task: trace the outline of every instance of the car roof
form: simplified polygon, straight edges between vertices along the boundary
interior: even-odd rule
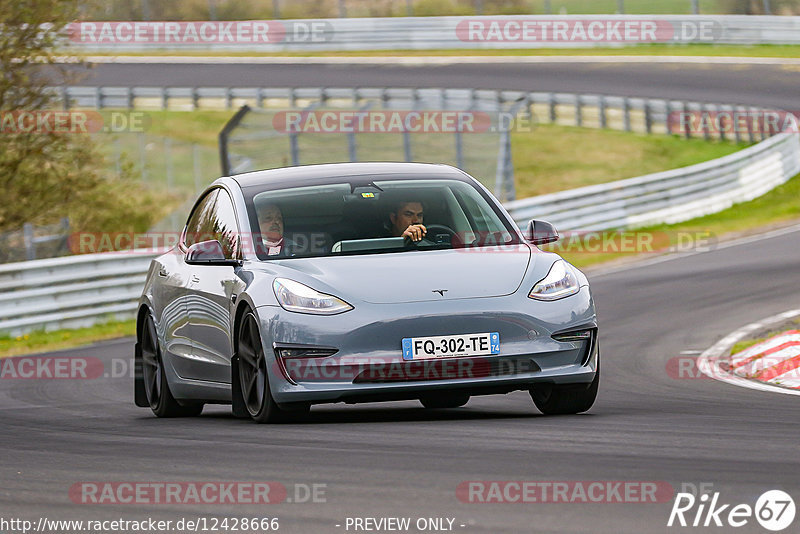
[[[357,163],[340,163],[298,166],[258,171],[231,176],[243,189],[254,186],[274,186],[279,184],[308,185],[327,183],[336,178],[353,178],[378,177],[382,175],[390,176],[394,179],[447,178],[464,181],[468,180],[468,175],[462,171],[452,166],[441,164],[394,162],[361,162]]]

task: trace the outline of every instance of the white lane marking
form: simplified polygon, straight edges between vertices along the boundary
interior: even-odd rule
[[[63,56],[56,58],[59,63],[74,63],[84,61],[92,63],[145,64],[287,64],[349,64],[416,65],[481,64],[515,64],[594,63],[703,64],[766,65],[800,65],[800,58],[708,56],[630,56],[626,55],[612,56],[531,56],[503,55],[473,56],[349,56],[167,56],[128,56],[89,55],[85,56]]]
[[[779,324],[796,317],[800,316],[800,309],[794,309],[767,318],[757,322],[752,323],[732,332],[702,353],[697,360],[697,366],[700,371],[711,378],[731,384],[752,389],[795,395],[800,395],[800,390],[789,389],[739,377],[734,375],[721,367],[721,364],[727,361],[727,355],[734,344],[759,330]]]

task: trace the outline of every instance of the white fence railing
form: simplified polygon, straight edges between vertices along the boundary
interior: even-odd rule
[[[119,319],[132,318],[135,312],[135,303],[141,295],[146,273],[154,253],[128,253],[89,254],[0,265],[0,333],[20,334],[31,330],[43,328],[52,329],[89,326],[105,319]]]
[[[548,220],[563,230],[596,230],[644,226],[649,224],[677,222],[728,208],[733,204],[758,197],[800,172],[800,137],[795,123],[791,131],[771,136],[771,129],[749,129],[745,138],[762,140],[757,144],[722,158],[684,168],[506,203],[506,208],[521,227],[531,218]],[[55,329],[89,325],[108,318],[133,317],[149,263],[156,254],[127,252],[83,255],[0,265],[0,332],[15,335],[35,329]],[[673,132],[671,118],[673,111],[742,112],[746,115],[760,112],[754,108],[613,97],[500,91],[493,94],[503,101],[524,102],[530,113],[553,122],[651,132]],[[717,134],[710,128],[701,133],[707,137]]]
[[[648,43],[767,44],[800,44],[800,16],[710,15],[506,15],[501,16],[459,16],[311,19],[223,22],[88,22],[76,23],[68,42],[71,48],[86,52],[148,51],[157,49],[284,51],[373,50],[410,49],[414,50],[585,47]]]

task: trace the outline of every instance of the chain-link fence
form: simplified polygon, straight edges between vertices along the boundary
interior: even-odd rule
[[[47,225],[34,225],[30,223],[25,223],[21,229],[8,232],[0,233],[0,263],[24,261],[61,256],[70,254],[68,243],[70,227],[68,218],[63,218],[58,223]]]
[[[220,136],[223,174],[237,174],[254,170],[304,164],[365,161],[404,161],[446,163],[465,170],[481,181],[502,200],[514,200],[515,194],[510,147],[510,130],[514,126],[523,103],[498,98],[496,91],[391,88],[387,89],[331,89],[303,90],[287,89],[285,102],[269,101],[274,105],[255,109],[245,106],[231,120]]]

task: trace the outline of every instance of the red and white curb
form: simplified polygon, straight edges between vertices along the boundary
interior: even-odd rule
[[[735,375],[771,384],[794,389],[800,389],[800,330],[791,330],[768,339],[732,356],[729,361],[729,368]]]
[[[783,323],[800,315],[800,309],[794,309],[750,324],[733,332],[705,351],[697,359],[698,369],[711,378],[736,385],[753,389],[800,395],[800,331],[792,330],[782,333],[732,356],[729,351],[733,345],[757,332]]]

